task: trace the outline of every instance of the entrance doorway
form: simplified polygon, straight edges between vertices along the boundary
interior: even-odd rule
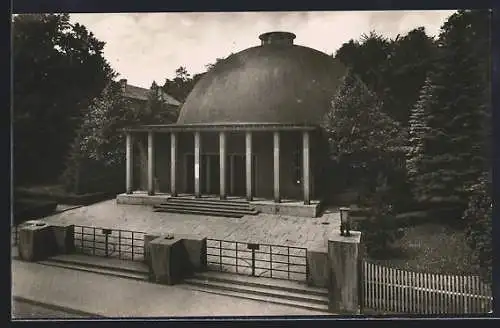
[[[220,174],[219,155],[208,154],[202,156],[202,163],[201,168],[205,174],[202,180],[202,193],[212,195],[218,195],[220,191]]]
[[[192,154],[187,154],[185,158],[186,168],[186,192],[190,194],[194,194],[194,155]]]
[[[245,197],[246,193],[246,159],[244,154],[231,154],[226,156],[226,190],[228,195]],[[219,154],[202,154],[200,160],[200,189],[202,194],[211,195],[216,195],[220,194],[220,159]],[[186,154],[186,193],[194,194],[194,154]],[[255,195],[256,179],[256,155],[252,156],[252,190]]]
[[[227,180],[229,184],[229,194],[235,196],[239,196],[243,197],[246,196],[246,156],[239,154],[230,155],[230,169],[228,173]],[[253,194],[255,194],[256,176],[256,157],[254,154],[252,157],[252,188]]]

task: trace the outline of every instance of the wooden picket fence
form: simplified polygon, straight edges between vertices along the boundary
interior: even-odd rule
[[[490,286],[482,282],[478,276],[445,275],[406,271],[363,261],[362,272],[361,304],[364,312],[392,313],[425,314],[476,314],[489,312],[492,308],[492,292]]]

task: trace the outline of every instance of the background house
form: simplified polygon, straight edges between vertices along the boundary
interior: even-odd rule
[[[121,86],[124,97],[125,97],[131,102],[134,107],[138,107],[145,106],[148,100],[150,89],[135,86],[127,83],[127,79],[120,79],[119,82]],[[158,99],[162,100],[168,105],[175,107],[180,107],[181,103],[173,97],[165,92],[159,88],[158,91]]]
[[[127,79],[120,79],[118,82],[121,87],[123,95],[128,101],[127,102],[131,108],[131,109],[139,111],[144,110],[149,110],[147,104],[150,99],[150,94],[152,90],[128,84]],[[138,138],[136,145],[138,151],[137,152],[134,157],[134,164],[136,172],[142,172],[136,175],[134,183],[144,189],[147,189],[147,147],[143,141]],[[157,99],[163,102],[167,105],[164,109],[163,113],[165,117],[173,112],[177,115],[182,104],[172,96],[164,92],[161,88],[157,88]]]

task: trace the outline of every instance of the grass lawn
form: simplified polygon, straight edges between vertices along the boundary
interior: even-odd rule
[[[49,215],[55,211],[57,206],[57,202],[48,200],[35,199],[31,198],[17,198],[14,202],[14,224],[19,224],[27,220],[31,219],[35,219]]]
[[[107,199],[112,198],[117,195],[107,192],[100,192],[88,194],[76,194],[65,190],[63,185],[57,184],[52,184],[48,185],[43,185],[24,187],[15,187],[15,197],[24,198],[35,198],[52,200],[62,204],[87,205]]]
[[[28,193],[43,194],[49,196],[56,196],[61,195],[68,194],[64,189],[63,185],[56,184],[54,185],[44,185],[25,187],[17,187],[15,188],[16,192],[23,193]]]
[[[394,245],[394,251],[387,255],[388,259],[382,260],[374,260],[376,263],[406,270],[421,272],[448,274],[476,274],[474,267],[471,263],[471,251],[465,240],[465,234],[463,230],[459,230],[440,224],[427,223],[417,226],[405,228],[405,236]]]

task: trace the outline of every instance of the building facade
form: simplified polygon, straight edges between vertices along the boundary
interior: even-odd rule
[[[170,195],[191,194],[197,197],[214,194],[224,200],[228,196],[245,198],[251,201],[255,199],[267,199],[277,203],[290,200],[300,201],[307,205],[313,200],[320,200],[325,190],[323,179],[327,147],[319,126],[346,71],[345,67],[330,56],[316,50],[294,44],[295,35],[287,32],[271,32],[260,35],[261,44],[232,55],[218,63],[199,80],[183,104],[176,124],[139,126],[127,128],[127,193],[132,194],[134,190],[145,189],[149,195],[164,193]],[[146,170],[135,172],[133,161],[137,143],[148,148]],[[136,174],[146,178],[145,185],[133,178]]]

